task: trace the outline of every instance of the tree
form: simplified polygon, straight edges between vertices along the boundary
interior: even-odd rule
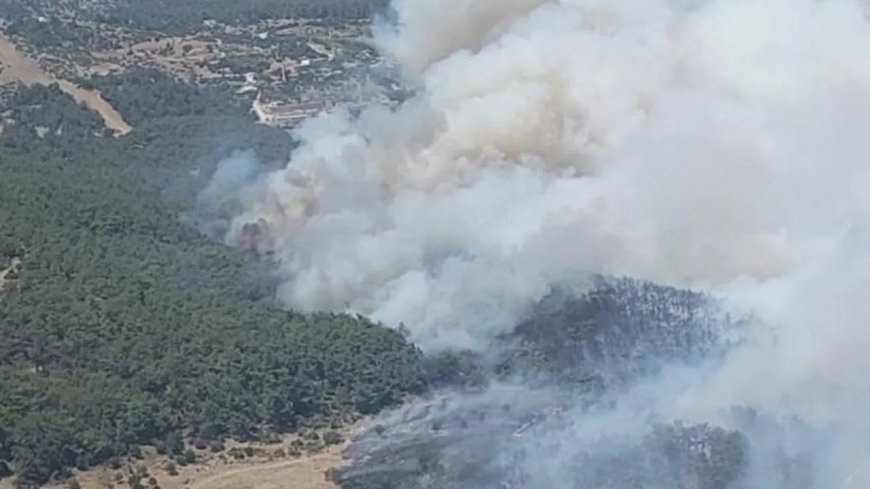
[[[183,432],[220,442],[231,436],[244,440],[260,432],[293,430],[314,421],[353,418],[362,406],[370,413],[425,388],[420,352],[398,333],[360,318],[338,314],[305,314],[276,310],[267,302],[277,284],[262,271],[266,265],[203,234],[195,222],[178,218],[195,207],[197,189],[205,185],[216,162],[240,146],[252,148],[265,162],[285,157],[294,144],[286,134],[239,118],[177,117],[155,113],[128,136],[114,139],[98,132],[103,122],[56,88],[22,88],[10,106],[21,122],[0,132],[3,157],[0,182],[0,251],[5,264],[11,256],[23,259],[19,274],[0,300],[0,460],[7,460],[24,485],[38,485],[64,476],[72,466],[119,465],[123,458],[141,456],[140,446],[162,440],[168,454],[187,464]],[[44,124],[65,130],[38,138],[27,124]],[[134,92],[137,80],[148,88],[147,79],[130,79],[121,86]],[[206,153],[202,155],[203,141],[217,141]]]
[[[166,438],[165,445],[167,453],[171,456],[176,456],[182,454],[184,451],[184,444],[181,436],[177,431],[173,431],[168,434]]]
[[[323,437],[323,441],[328,445],[334,445],[342,443],[344,440],[342,436],[338,432],[334,431],[327,431]]]
[[[196,460],[196,456],[192,449],[187,449],[184,453],[182,457],[182,461],[186,464],[191,464],[195,462]]]

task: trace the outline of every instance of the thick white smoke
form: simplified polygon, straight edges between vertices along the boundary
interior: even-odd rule
[[[868,423],[858,423],[870,407],[870,190],[870,32],[864,5],[857,0],[631,0],[395,0],[398,23],[375,30],[384,52],[398,60],[420,93],[394,112],[372,107],[356,119],[341,112],[308,120],[295,133],[302,142],[285,170],[272,175],[235,221],[231,237],[237,240],[246,224],[260,222],[258,247],[275,253],[288,280],[279,295],[292,308],[353,310],[393,325],[404,324],[424,348],[475,347],[510,328],[560,272],[582,270],[701,287],[753,312],[776,329],[776,340],[748,342],[708,381],[681,394],[670,408],[699,418],[731,404],[750,404],[834,427],[849,426],[854,439],[843,437],[832,473],[847,474],[865,455]]]

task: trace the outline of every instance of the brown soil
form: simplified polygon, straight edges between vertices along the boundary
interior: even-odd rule
[[[153,477],[161,489],[339,489],[326,479],[326,471],[343,463],[341,452],[344,446],[333,446],[319,453],[278,460],[254,459],[243,461],[223,461],[217,458],[185,467],[178,467],[178,475],[171,476],[164,470],[166,457],[148,456],[142,463],[148,470],[149,475],[142,482],[148,488],[147,478]],[[76,473],[75,478],[82,489],[106,489],[110,488],[123,489],[129,487],[126,479],[129,473],[127,469],[112,470],[105,468]],[[0,489],[15,489],[13,479],[0,480]],[[67,489],[67,484],[57,483],[44,487],[44,489]]]
[[[178,475],[170,476],[164,469],[164,458],[147,458],[143,465],[148,468],[149,476],[155,478],[160,489],[339,489],[326,479],[325,473],[330,468],[339,466],[342,462],[341,447],[333,447],[325,451],[315,454],[281,460],[222,461],[215,459],[185,467],[178,467]],[[119,489],[129,487],[126,481],[128,471],[122,469],[117,471],[102,469],[76,474],[75,478],[82,489],[106,489],[112,487]],[[67,484],[53,484],[44,489],[67,489]],[[7,487],[0,483],[0,489],[12,489],[11,481]],[[147,480],[141,481],[148,487]]]
[[[334,489],[338,487],[326,480],[325,473],[328,469],[339,466],[342,462],[342,457],[338,448],[333,448],[319,454],[307,456],[293,460],[253,465],[231,470],[218,470],[214,474],[193,480],[189,487],[191,489],[282,489],[286,488],[303,489]]]
[[[0,74],[0,83],[9,82],[20,82],[28,86],[36,84],[45,85],[57,83],[62,90],[73,97],[77,102],[82,103],[90,109],[98,113],[103,119],[107,127],[121,135],[128,133],[133,128],[125,122],[123,118],[98,92],[86,90],[66,80],[57,79],[44,71],[37,62],[22,54],[8,38],[0,33],[0,64],[4,70]]]
[[[141,482],[149,488],[148,479],[153,477],[161,489],[340,489],[325,478],[329,469],[341,466],[344,462],[342,454],[348,443],[329,447],[315,453],[308,453],[298,456],[275,457],[275,452],[281,448],[288,454],[297,436],[287,435],[280,443],[268,445],[227,442],[225,451],[217,454],[201,449],[197,455],[199,462],[186,466],[177,466],[177,475],[169,475],[166,469],[167,457],[156,454],[153,448],[143,448],[143,460],[132,460],[116,470],[106,467],[90,469],[84,472],[74,471],[74,476],[81,489],[121,489],[130,488],[127,480],[132,466],[146,467],[148,474]],[[252,447],[256,454],[252,457],[237,461],[230,455],[230,449]],[[0,489],[15,489],[14,479],[0,480]],[[67,484],[57,482],[42,489],[67,489]],[[343,434],[350,435],[354,428],[348,428]]]

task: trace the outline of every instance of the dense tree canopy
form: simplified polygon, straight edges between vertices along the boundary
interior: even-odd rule
[[[149,120],[173,116],[198,116],[217,117],[232,116],[243,117],[250,112],[250,102],[243,99],[233,98],[230,88],[223,86],[198,86],[185,83],[159,70],[142,68],[128,71],[121,74],[92,77],[83,82],[83,86],[99,90],[105,99],[124,115],[125,119],[134,126]]]
[[[103,48],[111,48],[108,38],[95,36],[89,29],[76,28],[75,24],[60,21],[56,18],[61,15],[82,22],[96,22],[107,26],[124,27],[173,35],[193,32],[201,28],[204,21],[211,20],[232,25],[249,24],[268,19],[293,18],[326,25],[367,20],[378,14],[386,13],[389,0],[250,0],[245,2],[234,0],[108,0],[92,2],[57,2],[53,0],[0,0],[0,11],[9,22],[10,33],[27,38],[32,45],[44,48],[53,46]]]
[[[131,452],[137,445],[195,438],[252,437],[265,430],[290,430],[316,419],[343,419],[378,410],[424,388],[421,354],[399,333],[356,317],[328,314],[302,315],[269,307],[274,283],[263,272],[263,264],[204,236],[182,219],[197,188],[206,181],[215,162],[237,147],[254,148],[265,162],[285,154],[292,145],[284,133],[253,125],[244,118],[178,117],[143,117],[141,127],[120,140],[105,135],[98,118],[54,88],[22,89],[11,101],[15,123],[0,135],[0,254],[6,267],[16,258],[21,264],[8,276],[0,300],[0,460],[26,484],[63,476],[69,467],[88,467]]]
[[[313,2],[309,0],[256,0],[245,2],[233,0],[201,0],[182,2],[170,0],[126,0],[119,3],[109,14],[111,18],[145,28],[170,31],[182,30],[210,19],[228,23],[248,23],[266,19],[283,18],[296,18],[320,20],[334,22],[369,19],[375,14],[385,10],[389,2],[385,0],[321,0]]]

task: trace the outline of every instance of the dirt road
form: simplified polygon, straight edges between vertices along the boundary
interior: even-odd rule
[[[337,489],[335,485],[327,481],[324,474],[330,468],[338,466],[342,463],[341,454],[336,450],[331,450],[326,452],[301,458],[296,460],[277,462],[265,464],[258,464],[222,472],[193,481],[189,488],[194,489],[284,489],[288,488],[299,489]]]
[[[321,452],[290,459],[265,460],[261,458],[238,461],[209,454],[199,463],[178,468],[178,475],[170,476],[165,469],[166,459],[149,452],[143,461],[136,463],[145,466],[161,489],[340,489],[326,479],[325,473],[328,469],[340,466],[345,462],[341,455],[345,445],[331,447]],[[126,479],[128,472],[124,469],[114,470],[104,467],[82,472],[75,471],[75,478],[82,489],[108,489],[119,486],[117,481]],[[12,479],[0,480],[0,489],[16,489]],[[42,489],[67,489],[67,484],[60,482],[46,486]]]
[[[0,64],[4,70],[0,74],[0,83],[7,82],[20,82],[28,86],[36,84],[45,85],[57,83],[62,90],[73,97],[77,102],[82,103],[90,109],[98,113],[103,119],[107,127],[119,135],[127,134],[132,128],[123,118],[98,92],[86,90],[66,80],[58,79],[47,73],[33,60],[21,53],[9,39],[0,32]]]

